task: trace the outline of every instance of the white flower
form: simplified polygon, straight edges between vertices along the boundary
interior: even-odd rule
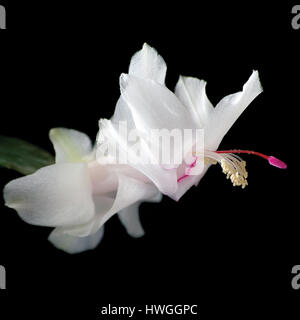
[[[7,206],[16,210],[21,218],[28,223],[41,226],[55,227],[49,238],[50,242],[58,248],[70,253],[76,253],[95,248],[102,239],[104,230],[104,223],[117,212],[121,221],[129,234],[134,237],[141,237],[144,233],[139,219],[138,208],[141,201],[160,201],[161,195],[155,186],[147,181],[140,173],[129,167],[122,165],[101,165],[95,161],[95,154],[90,140],[87,135],[74,130],[62,128],[58,128],[50,130],[50,137],[56,153],[56,164],[42,168],[33,174],[11,181],[4,188],[4,198]]]
[[[107,144],[118,143],[119,147],[124,149],[126,145],[123,139],[118,133],[118,121],[127,121],[129,129],[136,129],[143,141],[140,145],[142,149],[143,160],[129,164],[141,172],[153,182],[161,192],[177,200],[193,185],[197,185],[211,163],[220,162],[224,172],[234,185],[239,185],[243,187],[247,184],[247,173],[245,169],[245,163],[234,154],[244,152],[259,155],[268,159],[272,165],[275,161],[282,169],[285,165],[276,159],[272,162],[272,158],[255,152],[238,150],[222,151],[216,151],[224,136],[245,109],[262,90],[257,71],[254,71],[243,87],[243,90],[225,97],[214,108],[207,97],[205,90],[206,82],[195,78],[181,76],[176,86],[175,94],[164,86],[166,71],[166,65],[162,57],[152,48],[145,43],[143,48],[132,57],[129,68],[129,73],[121,75],[120,79],[121,97],[117,104],[114,115],[111,120],[101,120],[98,141],[101,147],[105,140]],[[190,149],[182,156],[182,164],[170,170],[158,160],[156,165],[145,163],[145,159],[150,159],[157,156],[151,152],[150,141],[145,138],[147,133],[154,129],[183,129],[204,129],[204,151]],[[199,175],[189,175],[191,169],[204,159],[204,169]],[[188,154],[192,155],[192,160],[188,165],[183,161]],[[173,152],[177,153],[175,145]]]

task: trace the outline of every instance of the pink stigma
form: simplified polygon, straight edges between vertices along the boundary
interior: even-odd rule
[[[286,163],[285,163],[282,161],[272,156],[270,156],[269,155],[268,160],[270,164],[271,165],[282,169],[286,169],[287,167]]]

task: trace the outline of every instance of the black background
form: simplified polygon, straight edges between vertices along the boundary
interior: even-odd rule
[[[163,2],[114,3],[110,5],[70,1],[12,4],[1,1],[7,8],[7,30],[0,30],[0,69],[1,93],[0,134],[19,137],[53,151],[48,136],[49,129],[59,126],[76,129],[96,137],[98,118],[111,117],[119,94],[118,80],[120,73],[127,72],[130,57],[146,42],[157,49],[168,65],[167,86],[173,89],[180,74],[206,79],[208,96],[214,105],[224,96],[240,90],[254,68],[259,70],[264,91],[243,114],[223,140],[220,149],[235,148],[257,150],[280,158],[288,163],[288,170],[284,171],[269,166],[264,160],[246,157],[249,176],[249,186],[244,190],[232,187],[217,166],[209,170],[197,188],[193,188],[177,203],[165,197],[160,204],[143,204],[140,209],[142,221],[146,231],[145,238],[135,240],[127,236],[116,216],[106,224],[105,238],[96,250],[77,255],[70,256],[53,248],[46,240],[51,229],[31,226],[22,222],[14,211],[4,207],[2,199],[0,210],[0,263],[7,269],[7,290],[0,295],[0,312],[9,311],[7,320],[16,315],[43,317],[50,314],[59,319],[65,315],[82,314],[84,319],[96,319],[99,306],[106,303],[125,304],[198,304],[203,318],[230,317],[237,318],[280,315],[285,319],[292,319],[292,313],[297,314],[300,295],[291,286],[291,268],[299,262],[299,257],[298,154],[300,47],[300,30],[293,30],[291,24],[293,4],[269,4],[265,6],[251,2],[222,6],[216,2],[206,5],[203,1],[172,3],[163,8]],[[0,188],[19,174],[4,169],[0,169]]]

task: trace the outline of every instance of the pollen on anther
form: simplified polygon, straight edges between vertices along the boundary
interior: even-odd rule
[[[221,162],[221,166],[223,170],[223,173],[226,174],[226,178],[231,180],[233,186],[240,186],[244,189],[248,184],[247,182],[247,178],[248,174],[245,168],[246,164],[246,162],[245,161],[241,161],[237,159],[231,159],[232,164],[231,162],[226,159],[222,159]]]

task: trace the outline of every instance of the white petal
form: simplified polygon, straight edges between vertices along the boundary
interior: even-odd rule
[[[182,180],[178,183],[178,189],[176,193],[177,194],[172,195],[172,197],[170,197],[176,201],[177,201],[193,186],[197,186],[200,181],[205,174],[208,168],[206,165],[200,175],[193,175],[189,176]]]
[[[246,108],[263,90],[259,80],[259,76],[257,71],[253,71],[253,72],[249,79],[245,84],[242,91],[231,95],[227,96],[221,100],[210,115],[210,119],[209,122],[205,128],[205,145],[208,150],[216,150],[224,136],[228,131],[241,114]]]
[[[142,132],[151,129],[167,129],[171,130],[175,128],[192,128],[196,127],[188,111],[175,95],[165,87],[152,80],[146,79],[140,79],[136,77],[124,74],[121,74],[120,81],[121,94],[124,100],[128,105],[131,112],[137,129],[141,130]]]
[[[143,174],[131,167],[125,164],[115,164],[99,165],[96,160],[91,163],[90,161],[88,169],[90,178],[91,179],[93,192],[94,196],[105,196],[105,194],[111,194],[117,191],[118,187],[118,176],[121,175],[131,177],[132,179],[136,179],[142,182],[148,183],[152,182],[143,175]]]
[[[129,73],[137,77],[147,79],[151,79],[156,81],[161,84],[164,84],[166,73],[167,68],[165,62],[162,57],[158,54],[156,50],[145,43],[142,48],[143,49],[134,54],[131,60],[129,68]]]
[[[92,144],[90,138],[85,134],[78,131],[72,129],[60,128],[54,128],[50,130],[49,135],[50,139],[53,144],[56,154],[56,163],[63,162],[81,162],[84,157],[91,153],[92,149]]]
[[[142,237],[145,233],[140,221],[139,212],[139,207],[141,203],[140,201],[139,201],[130,206],[127,207],[119,211],[118,214],[120,220],[129,235],[136,238],[141,237]],[[154,197],[147,199],[147,202],[160,202],[162,198],[162,197],[161,193],[157,193]]]
[[[138,202],[130,206],[119,211],[118,215],[121,222],[129,235],[136,238],[141,237],[145,234],[144,230],[141,224],[139,216],[139,208],[140,202]]]
[[[60,232],[59,229],[54,229],[49,236],[48,240],[57,248],[66,252],[70,254],[74,254],[89,250],[95,249],[101,241],[103,237],[104,233],[104,226],[95,233],[86,237],[79,237],[73,236],[66,234]]]
[[[57,164],[45,167],[37,171],[33,174],[14,180],[7,184],[4,189],[4,198],[7,206],[16,210],[22,219],[28,223],[36,225],[47,226],[53,226],[76,225],[88,222],[94,215],[94,206],[92,198],[92,189],[87,167],[84,163],[69,163],[65,164]]]
[[[134,129],[135,127],[134,121],[130,110],[127,104],[122,97],[120,97],[116,105],[114,114],[111,120],[116,126],[118,125],[120,121],[126,121],[128,130]]]
[[[119,175],[118,178],[118,189],[113,202],[108,209],[109,201],[104,204],[103,197],[94,197],[95,204],[96,208],[96,215],[95,219],[88,224],[76,227],[68,228],[65,229],[65,232],[74,235],[86,236],[95,232],[109,219],[115,214],[121,210],[139,201],[154,201],[155,197],[157,199],[158,190],[153,184],[145,183],[139,180],[134,179],[130,177]]]
[[[164,84],[165,77],[167,68],[165,63],[162,57],[157,54],[156,50],[145,43],[143,46],[142,50],[138,51],[132,58],[129,68],[129,74],[141,78],[147,79],[151,79],[161,84]],[[128,130],[135,129],[135,124],[131,112],[127,104],[121,96],[116,105],[115,111],[113,116],[111,120],[116,127],[120,121],[126,121]]]
[[[125,208],[139,201],[145,201],[153,199],[159,193],[157,189],[153,184],[145,183],[139,180],[137,180],[127,176],[119,175],[118,178],[119,183],[118,184],[118,188],[114,203],[108,212],[103,215],[97,215],[98,223],[97,229],[103,225],[108,219],[116,213]],[[96,206],[97,209],[97,203]]]
[[[180,142],[182,141],[184,129],[195,129],[199,127],[188,110],[171,91],[151,80],[140,79],[127,75],[122,75],[120,79],[121,90],[122,96],[131,111],[137,129],[146,136],[149,136],[151,130],[155,129],[173,136],[176,131],[176,135],[181,137]],[[165,194],[169,195],[177,191],[177,180],[169,181],[165,180],[166,176],[172,179],[173,170],[164,170],[157,173],[154,171],[160,169],[158,164],[152,168],[148,164],[145,168],[135,167],[141,171]],[[188,150],[185,148],[192,142],[185,139],[185,144],[175,143],[170,145],[169,140],[164,138],[157,149],[161,152],[165,152],[169,150],[176,162],[180,161]],[[172,166],[173,161],[171,159],[170,163],[162,162],[157,159],[156,163],[160,164],[165,169],[169,164]],[[147,142],[151,145],[150,152],[154,144],[153,139],[149,139]],[[142,151],[143,156],[148,155],[147,149]]]
[[[151,163],[154,156],[149,149],[144,143],[141,146],[141,151],[142,157],[140,157],[135,153],[133,149],[129,148],[128,141],[121,136],[118,131],[116,127],[110,120],[102,119],[99,123],[100,128],[97,141],[99,145],[98,150],[106,144],[108,150],[115,150],[116,145],[127,157],[127,162],[131,167],[136,169],[136,171],[141,172],[147,179],[154,183],[161,192],[165,194],[172,194],[176,192],[177,188],[177,181],[176,170],[167,170],[162,167],[156,160],[156,163]],[[114,159],[114,153],[110,156]]]
[[[213,111],[213,107],[211,103],[208,99],[206,93],[205,86],[206,88],[206,83],[204,80],[200,80],[196,78],[190,77],[186,77],[180,76],[180,77],[176,85],[175,92],[176,95],[179,99],[190,111],[192,116],[195,117],[199,127],[203,127],[209,117],[209,114]]]
[[[95,204],[95,210],[96,214],[91,220],[86,223],[75,226],[76,225],[61,227],[57,227],[56,230],[61,234],[65,234],[76,237],[86,237],[91,235],[97,232],[101,226],[97,223],[99,217],[103,217],[110,210],[113,205],[115,198],[112,196],[104,195],[106,196],[93,196],[94,206]]]

